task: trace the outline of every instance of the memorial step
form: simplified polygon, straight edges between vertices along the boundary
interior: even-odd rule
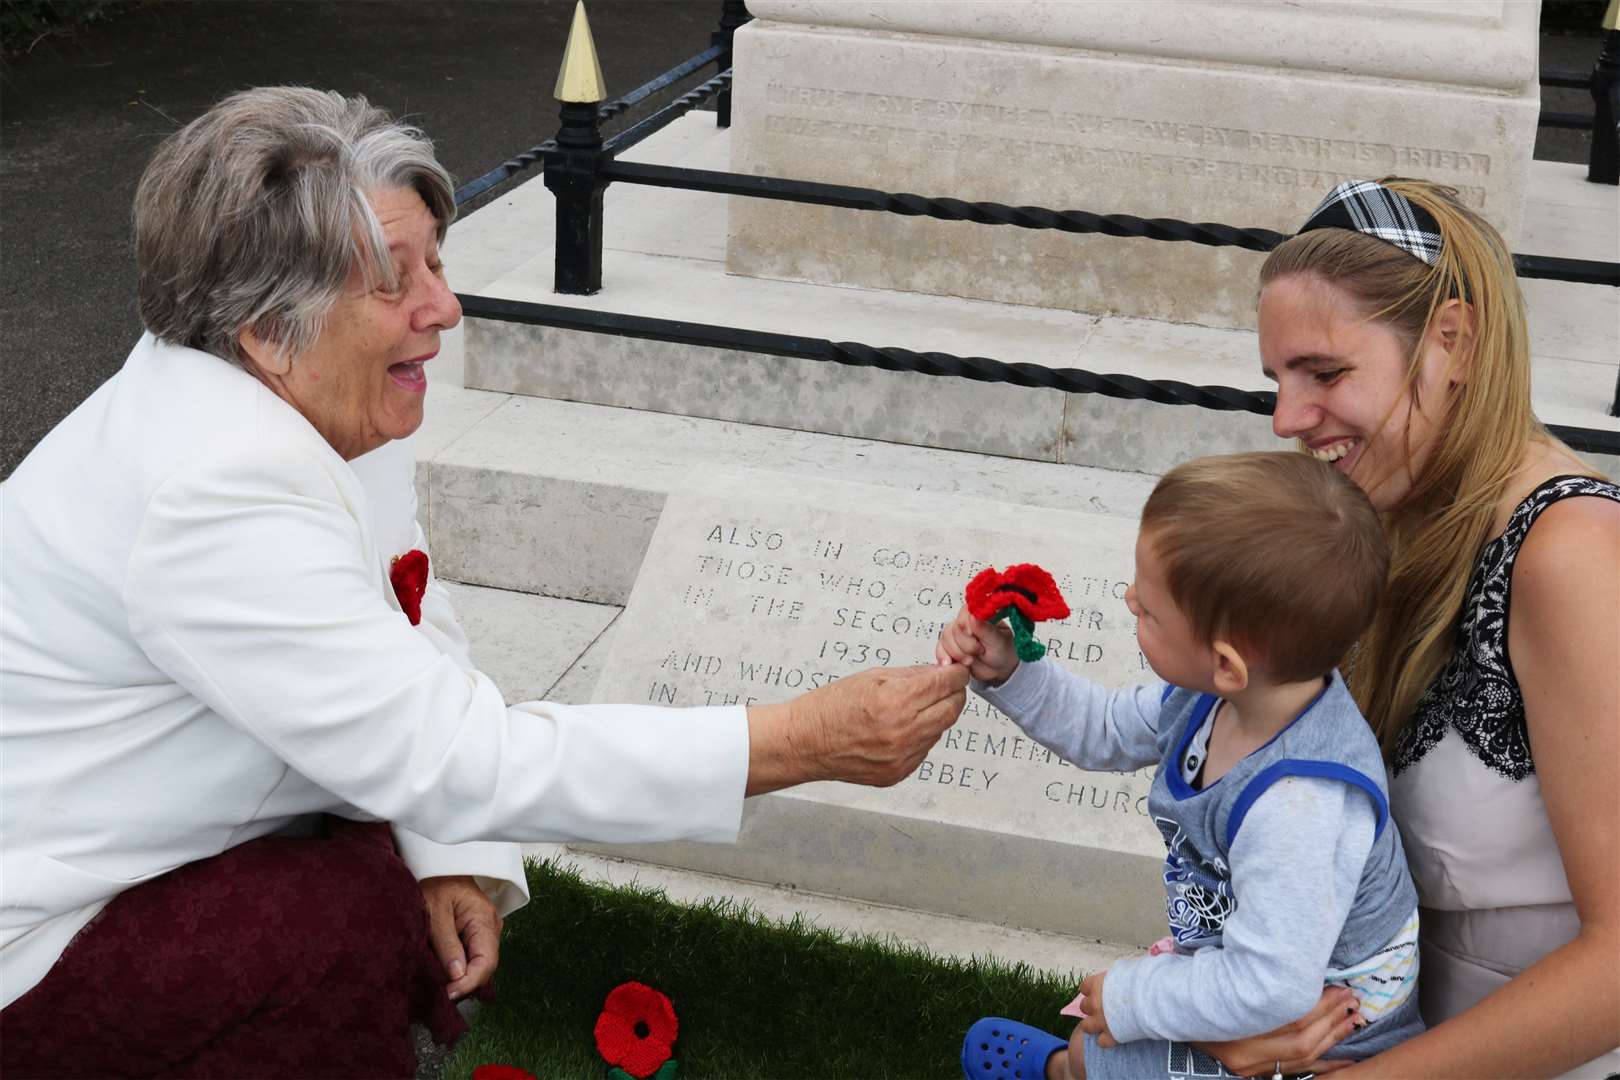
[[[627,608],[605,645],[590,700],[686,704],[776,702],[865,667],[929,662],[938,624],[955,612],[967,577],[984,565],[1036,560],[1056,572],[1076,613],[1047,632],[1057,661],[1115,684],[1145,676],[1123,601],[1138,513],[1153,481],[1142,475],[439,386],[417,444],[421,506],[438,572],[449,579]],[[1023,738],[1005,719],[972,698],[968,713],[911,778],[888,790],[823,783],[749,801],[739,845],[663,844],[613,849],[614,855],[897,907],[1140,946],[1160,935],[1162,843],[1143,809],[1148,775],[1091,774],[1069,767]],[[532,694],[556,694],[556,663],[511,683]],[[585,610],[565,652],[601,629],[601,609]],[[472,610],[472,624],[496,617]]]
[[[1153,476],[604,406],[435,385],[429,391],[425,421],[413,439],[420,514],[439,573],[450,580],[600,604],[626,604],[669,495],[710,492],[725,481],[753,485],[758,496],[772,497],[815,483],[845,485],[878,503],[918,492],[1014,508],[1076,510],[1134,521],[1155,481]]]
[[[452,279],[462,291],[535,302],[910,349],[1265,391],[1253,332],[875,289],[729,275],[725,269],[727,197],[615,184],[607,192],[603,291],[591,297],[559,296],[551,291],[554,203],[543,185],[529,181],[456,224],[446,251]],[[1190,456],[1277,446],[1266,417],[872,369],[468,318],[429,371],[435,379],[491,390],[1046,461],[1157,473]],[[1525,279],[1536,358],[1534,388],[1537,413],[1548,423],[1620,431],[1620,420],[1606,415],[1616,384],[1615,326],[1620,325],[1620,289]],[[1519,250],[1544,255],[1612,260],[1620,246],[1620,214],[1610,189],[1584,183],[1579,166],[1535,161]],[[717,170],[728,168],[728,133],[693,113],[636,147],[626,158]],[[1154,240],[1113,240],[1126,260]],[[1620,458],[1587,455],[1610,475],[1620,474]],[[956,229],[996,231],[991,227],[958,223]]]
[[[606,884],[660,889],[674,902],[692,903],[722,897],[776,921],[801,917],[815,926],[850,935],[872,935],[927,948],[934,954],[964,959],[992,955],[1005,963],[1024,963],[1041,970],[1082,973],[1106,968],[1114,960],[1138,951],[1135,945],[1118,945],[1088,937],[1033,931],[901,907],[864,903],[796,888],[701,873],[553,844],[525,845],[526,856],[564,861],[590,880]],[[469,639],[476,664],[498,684],[508,702],[542,699],[565,703],[587,703],[620,608],[544,597],[445,581]]]

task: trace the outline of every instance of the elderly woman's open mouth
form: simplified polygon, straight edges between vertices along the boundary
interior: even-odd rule
[[[397,385],[405,389],[417,392],[425,392],[427,385],[424,367],[425,363],[437,355],[436,351],[414,359],[393,364],[387,369],[391,380]]]

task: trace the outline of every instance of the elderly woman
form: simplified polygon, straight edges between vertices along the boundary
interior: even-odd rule
[[[3,516],[0,876],[0,1062],[6,1075],[409,1075],[415,1064],[407,1026],[413,1016],[454,1037],[453,999],[482,987],[495,967],[499,918],[526,900],[516,847],[496,841],[735,839],[743,797],[819,778],[887,785],[906,775],[961,710],[965,673],[936,669],[861,674],[781,706],[677,709],[503,703],[499,690],[472,666],[445,592],[429,578],[418,621],[403,610],[390,581],[390,560],[422,542],[404,475],[393,490],[368,491],[351,462],[412,433],[423,419],[426,365],[460,315],[438,253],[454,211],[450,182],[424,138],[356,98],[280,87],[237,93],[164,142],[140,183],[134,211],[141,315],[147,330],[120,371],[47,436],[0,489]]]

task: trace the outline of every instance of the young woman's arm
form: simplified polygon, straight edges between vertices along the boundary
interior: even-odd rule
[[[1509,1077],[1556,1076],[1620,1045],[1620,873],[1620,788],[1613,775],[1620,760],[1620,503],[1594,498],[1572,498],[1548,507],[1531,531],[1515,562],[1507,647],[1523,695],[1536,771],[1582,928],[1574,941],[1552,952],[1472,1008],[1403,1045],[1343,1072],[1341,1076]]]

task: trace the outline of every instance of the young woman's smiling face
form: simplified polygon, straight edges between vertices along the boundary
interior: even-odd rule
[[[1274,279],[1262,291],[1259,303],[1259,346],[1265,375],[1277,382],[1277,402],[1272,428],[1279,437],[1301,440],[1316,457],[1327,460],[1361,487],[1377,510],[1386,511],[1399,506],[1409,493],[1438,431],[1437,419],[1445,399],[1450,356],[1439,320],[1426,340],[1414,395],[1409,378],[1410,348],[1389,325],[1367,317],[1344,290],[1306,273]]]

